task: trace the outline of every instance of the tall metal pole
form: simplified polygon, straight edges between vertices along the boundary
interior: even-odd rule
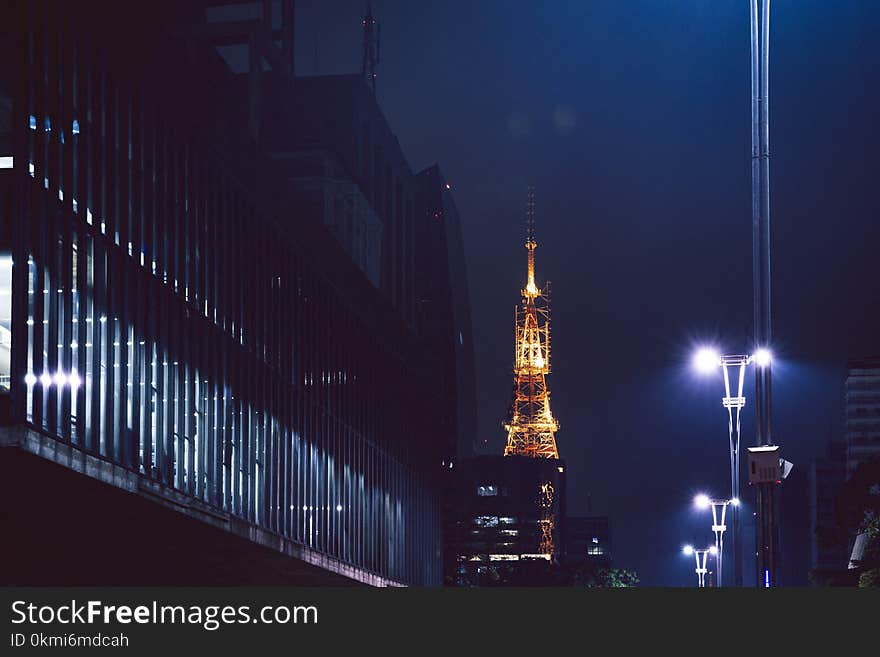
[[[770,0],[750,0],[751,45],[752,191],[754,316],[755,349],[771,345],[770,260],[769,133],[769,34]],[[777,585],[778,566],[775,513],[774,484],[757,484],[757,586],[770,587]],[[771,429],[771,362],[764,367],[756,367],[756,446],[773,445]]]

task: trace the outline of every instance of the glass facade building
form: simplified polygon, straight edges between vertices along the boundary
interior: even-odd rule
[[[441,465],[422,426],[431,424],[438,405],[426,402],[432,379],[420,356],[425,344],[320,226],[305,226],[286,213],[284,192],[274,187],[270,161],[240,138],[223,134],[237,119],[214,105],[222,77],[212,78],[215,62],[184,41],[164,36],[146,17],[94,16],[80,3],[34,3],[3,30],[4,53],[13,58],[3,68],[0,170],[0,391],[5,403],[4,449],[23,448],[60,463],[77,459],[86,474],[108,463],[158,494],[218,514],[266,545],[293,545],[301,558],[369,583],[431,585],[441,583],[439,508],[432,472]],[[138,19],[140,36],[124,31]]]

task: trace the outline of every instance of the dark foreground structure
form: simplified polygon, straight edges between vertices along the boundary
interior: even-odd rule
[[[437,585],[442,579],[438,477],[461,437],[443,423],[444,400],[433,375],[453,340],[436,344],[418,330],[413,266],[418,249],[415,211],[384,212],[398,205],[393,185],[379,187],[376,152],[360,154],[362,168],[347,171],[351,184],[373,209],[369,252],[355,257],[321,222],[301,217],[302,200],[262,127],[268,88],[292,79],[293,2],[283,1],[281,15],[242,23],[206,23],[206,2],[27,2],[4,7],[0,28],[0,373],[3,542],[0,584],[149,584],[344,583]],[[215,47],[240,42],[250,54],[246,93]],[[448,304],[434,304],[433,313],[453,313]]]
[[[565,505],[565,461],[524,456],[483,455],[459,462],[450,478],[450,492],[447,498],[446,554],[445,565],[447,585],[465,586],[550,585],[556,565],[563,561]]]

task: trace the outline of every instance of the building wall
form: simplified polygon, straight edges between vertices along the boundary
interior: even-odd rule
[[[430,444],[419,444],[419,425],[432,419],[422,407],[422,394],[430,382],[401,316],[356,275],[356,267],[331,240],[302,226],[291,231],[286,198],[269,160],[228,133],[213,93],[223,86],[201,62],[187,78],[192,49],[151,31],[149,7],[129,25],[134,5],[93,15],[87,5],[35,6],[20,26],[19,76],[12,82],[15,167],[11,169],[13,205],[3,222],[11,227],[11,244],[0,245],[10,257],[12,309],[8,423],[1,443],[42,454],[63,453],[65,463],[107,464],[136,478],[136,485],[183,506],[194,505],[243,522],[246,534],[277,537],[313,555],[325,555],[324,566],[370,582],[433,584],[440,582],[439,514],[430,472],[436,460]],[[132,480],[109,474],[112,482]]]
[[[415,182],[412,171],[374,95],[360,75],[299,76],[290,83],[279,84],[266,80],[263,116],[263,140],[276,159],[282,161],[304,151],[325,150],[338,160],[346,178],[356,183],[381,222],[380,287],[412,326],[415,322],[415,251],[414,208]],[[289,177],[294,180],[298,175],[292,170]],[[294,131],[289,128],[293,123],[298,128]]]
[[[416,264],[417,324],[420,331],[443,348],[436,353],[438,364],[438,401],[443,407],[443,432],[447,448],[446,461],[470,458],[475,454],[477,426],[477,415],[474,350],[469,295],[461,220],[447,183],[438,166],[434,165],[419,173],[416,197]]]

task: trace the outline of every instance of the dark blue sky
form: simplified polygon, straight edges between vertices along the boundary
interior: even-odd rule
[[[438,162],[450,180],[463,221],[476,347],[481,441],[486,451],[501,452],[505,438],[502,426],[511,386],[512,312],[525,277],[524,210],[526,185],[536,186],[539,280],[553,280],[554,372],[550,380],[561,456],[568,461],[570,511],[611,514],[616,565],[637,569],[646,585],[691,585],[693,564],[678,553],[683,541],[710,541],[709,519],[689,510],[690,498],[699,489],[722,496],[728,487],[725,413],[720,404],[721,380],[699,381],[689,369],[690,351],[699,342],[713,341],[732,353],[749,349],[751,311],[750,134],[748,1],[742,0],[608,0],[395,2],[378,0],[372,4],[382,27],[379,100],[414,170]],[[775,436],[796,468],[785,485],[785,583],[805,583],[809,557],[807,469],[830,436],[841,437],[844,367],[847,358],[880,353],[880,278],[878,264],[880,197],[876,181],[880,3],[864,0],[773,0],[771,24],[771,199],[775,371]],[[297,5],[297,70],[301,75],[359,71],[363,1],[302,2]],[[751,421],[746,421],[743,441],[752,444]]]

